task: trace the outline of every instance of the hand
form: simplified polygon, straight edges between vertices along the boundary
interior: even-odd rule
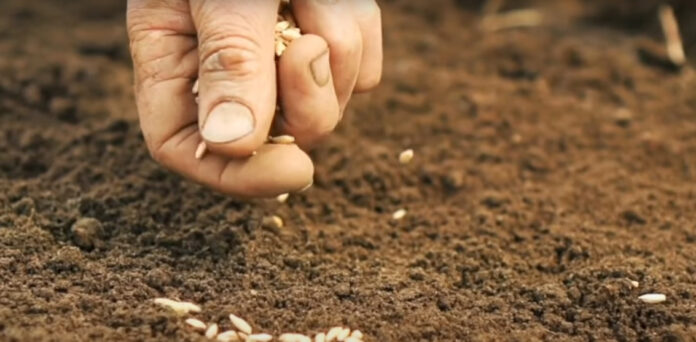
[[[274,57],[274,32],[279,0],[129,0],[127,17],[131,51],[135,70],[135,89],[141,127],[151,155],[163,165],[187,177],[224,193],[245,197],[270,196],[300,190],[312,183],[313,163],[300,147],[306,149],[333,130],[353,92],[368,90],[380,81],[382,60],[380,11],[374,0],[292,0],[293,11],[304,36],[292,42],[276,65]],[[264,144],[270,133],[294,135],[298,145]],[[204,140],[209,151],[201,160],[194,158],[195,149]],[[200,103],[195,102],[191,89],[197,77],[199,81]],[[278,90],[283,116],[274,117]]]

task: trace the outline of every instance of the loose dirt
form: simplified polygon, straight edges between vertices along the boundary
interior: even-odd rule
[[[137,123],[131,91],[131,70],[124,27],[125,0],[67,2],[6,0],[0,1],[0,341],[160,340],[204,341],[203,337],[186,326],[184,320],[152,303],[156,296],[193,301],[204,308],[196,317],[229,328],[228,313],[236,313],[261,331],[315,333],[340,324],[365,332],[367,341],[695,341],[696,330],[696,77],[690,68],[678,72],[664,62],[655,1],[514,1],[514,6],[540,8],[551,19],[541,27],[484,33],[478,30],[480,1],[383,1],[386,54],[384,82],[376,92],[356,97],[336,134],[312,154],[317,164],[315,187],[280,204],[275,199],[245,203],[217,195],[164,170],[148,157]],[[687,54],[695,56],[696,10],[693,1],[674,2],[684,32]],[[667,294],[666,303],[645,305],[637,296],[653,292]],[[410,147],[416,152],[410,164],[400,165],[397,154]],[[285,220],[283,229],[263,223],[274,214]],[[409,214],[397,222],[390,218],[393,212],[404,207]]]

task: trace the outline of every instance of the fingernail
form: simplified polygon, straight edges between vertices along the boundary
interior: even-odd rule
[[[320,87],[325,86],[328,82],[330,78],[330,72],[329,51],[325,50],[323,53],[310,62],[310,69],[314,80],[316,84]]]
[[[237,140],[251,133],[254,128],[254,118],[250,109],[246,106],[236,102],[223,102],[215,107],[208,116],[200,133],[206,141],[216,143],[224,143]]]

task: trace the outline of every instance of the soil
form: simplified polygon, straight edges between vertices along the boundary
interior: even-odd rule
[[[131,69],[124,25],[125,0],[40,1],[2,0],[0,10],[0,341],[170,340],[203,341],[203,336],[187,328],[179,317],[152,304],[155,297],[179,298],[203,305],[202,319],[228,325],[226,315],[232,312],[247,319],[257,329],[276,334],[293,331],[311,334],[340,324],[364,331],[367,341],[696,341],[696,80],[692,67],[677,70],[664,61],[655,1],[519,1],[507,3],[540,9],[550,20],[540,27],[492,32],[479,31],[481,1],[383,1],[386,56],[384,80],[379,90],[356,98],[338,132],[312,154],[317,165],[315,187],[280,204],[273,200],[242,202],[216,194],[164,170],[149,158],[138,127],[131,91]],[[685,33],[687,52],[696,56],[696,4],[689,0],[673,1]],[[644,304],[637,297],[650,292],[666,293],[666,303]],[[407,147],[416,151],[412,164],[400,166],[396,155]],[[264,216],[283,216],[286,226],[280,230],[263,224]],[[404,220],[393,222],[390,214],[401,207],[409,210]]]

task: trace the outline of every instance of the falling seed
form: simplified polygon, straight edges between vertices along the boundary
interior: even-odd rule
[[[239,317],[233,314],[229,314],[229,318],[234,326],[240,331],[249,336],[252,332],[252,328],[251,327],[246,321]]]
[[[206,328],[206,324],[200,320],[199,320],[195,318],[189,318],[185,320],[185,323],[197,330],[205,330]]]
[[[263,333],[265,334],[257,334],[249,335],[246,339],[246,341],[251,342],[267,342],[271,340],[272,340],[273,336],[268,334]]]
[[[296,39],[300,38],[302,36],[301,32],[299,28],[289,28],[282,31],[281,36],[284,39],[291,42]]]
[[[281,335],[278,339],[281,342],[312,342],[311,338],[307,336],[301,334],[293,333],[286,333]]]
[[[660,303],[665,301],[666,299],[666,295],[662,294],[655,293],[651,293],[649,294],[645,294],[640,296],[639,299],[644,302],[650,304]]]
[[[314,342],[325,342],[326,340],[326,334],[322,332],[323,333],[318,333],[315,337]]]
[[[206,143],[203,141],[199,143],[195,152],[195,158],[199,160],[202,159],[206,152],[207,148]]]
[[[284,222],[281,217],[277,216],[278,215],[274,215],[271,217],[272,221],[277,228],[281,228],[284,226]]]
[[[399,162],[402,164],[407,164],[413,159],[414,155],[414,151],[412,149],[408,149],[403,151],[399,154]]]
[[[192,303],[186,302],[182,302],[173,300],[166,298],[157,298],[153,301],[157,304],[169,308],[179,315],[183,315],[192,312],[200,312],[201,310],[200,306]]]
[[[285,194],[278,195],[276,198],[278,202],[282,203],[286,202],[289,196],[289,194],[287,193],[283,193]]]
[[[205,333],[205,337],[209,339],[211,339],[215,337],[218,333],[219,329],[217,324],[214,323],[210,325],[209,324],[208,328]]]
[[[282,135],[274,137],[269,137],[269,141],[276,144],[292,144],[295,142],[295,138],[293,136],[289,135]]]
[[[349,328],[343,328],[340,332],[336,337],[337,341],[344,341],[350,335],[351,331]]]
[[[363,339],[364,335],[363,334],[360,330],[355,330],[351,333],[350,337],[358,339]]]
[[[326,336],[326,342],[330,342],[337,338],[337,337],[341,332],[342,334],[343,328],[341,327],[334,327],[330,329],[329,330]]]
[[[395,220],[400,220],[406,216],[407,212],[405,209],[399,209],[392,214],[392,219]]]
[[[275,30],[277,32],[282,32],[289,28],[290,27],[290,23],[286,20],[283,20],[276,23]]]
[[[231,330],[220,333],[217,337],[217,341],[222,342],[237,342],[241,340],[239,336],[236,331]]]
[[[662,28],[665,37],[668,56],[671,62],[678,67],[683,66],[686,62],[686,58],[680,33],[678,24],[672,6],[667,5],[660,6],[658,14]]]

